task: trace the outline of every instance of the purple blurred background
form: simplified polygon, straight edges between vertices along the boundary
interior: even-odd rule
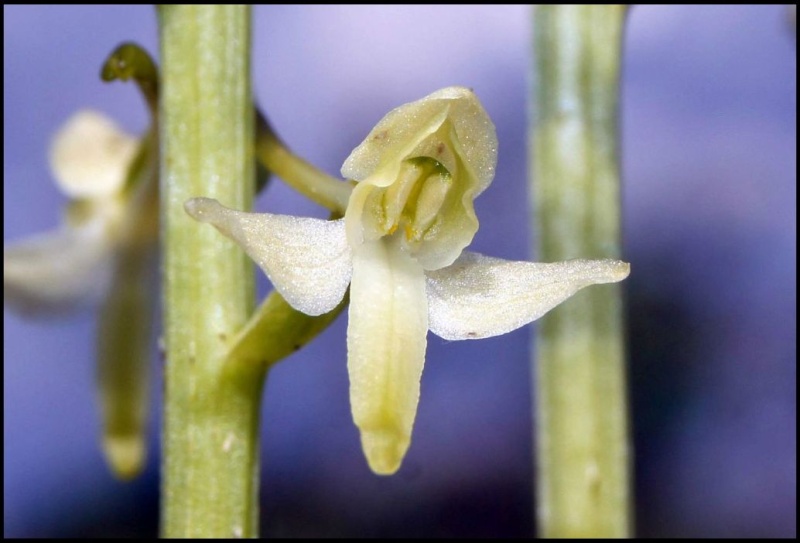
[[[643,536],[796,537],[796,44],[782,7],[648,7],[633,8],[627,31],[623,104],[626,256],[634,271],[625,284],[629,304],[631,389],[636,457],[637,534]],[[533,530],[529,329],[485,341],[448,343],[431,335],[414,441],[401,472],[389,479],[369,473],[349,414],[344,334],[347,319],[342,318],[317,341],[273,370],[267,383],[262,425],[263,533],[267,536],[526,536]],[[332,174],[387,110],[449,85],[472,86],[497,125],[500,151],[496,181],[476,203],[482,226],[471,248],[500,257],[522,259],[529,257],[526,175],[526,98],[532,50],[528,7],[276,7],[255,7],[253,65],[256,97],[285,141],[303,156]],[[148,467],[142,478],[128,485],[113,480],[99,453],[93,385],[94,316],[89,311],[60,321],[30,322],[4,311],[4,535],[21,537],[154,536],[157,527],[159,410],[155,393]],[[4,6],[4,241],[55,228],[64,199],[51,181],[46,158],[51,135],[75,110],[88,106],[108,113],[133,133],[145,130],[147,114],[132,85],[100,83],[99,64],[118,42],[133,40],[157,52],[156,13],[148,7]],[[326,212],[275,182],[258,199],[257,209],[322,217]]]

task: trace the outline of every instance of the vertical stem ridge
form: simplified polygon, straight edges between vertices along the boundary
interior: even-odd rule
[[[625,8],[621,6],[547,6],[537,7],[534,21],[535,73],[534,110],[531,134],[531,193],[536,214],[535,230],[540,260],[553,261],[575,258],[619,258],[621,254],[621,219],[618,122],[619,87]],[[624,537],[630,535],[630,479],[623,316],[620,285],[612,284],[585,289],[541,319],[537,327],[535,379],[537,474],[537,516],[541,537]]]
[[[161,171],[163,266],[166,352],[162,524],[163,537],[245,537],[257,535],[258,414],[264,372],[254,365],[252,370],[240,365],[234,374],[222,362],[232,339],[244,325],[253,308],[254,292],[252,264],[235,244],[207,226],[196,223],[184,212],[183,204],[189,198],[206,195],[236,209],[248,209],[252,202],[254,182],[252,93],[250,79],[250,7],[228,5],[187,5],[159,7],[163,77],[161,112]]]

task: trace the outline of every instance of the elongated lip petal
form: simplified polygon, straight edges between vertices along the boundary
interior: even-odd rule
[[[119,436],[113,435],[104,435],[101,444],[104,453],[114,473],[121,479],[126,481],[132,479],[138,475],[143,468],[146,457],[146,450],[143,432],[135,434]]]
[[[353,418],[360,431],[363,450],[371,469],[377,474],[388,475],[397,471],[408,448],[419,399],[420,381],[425,358],[427,325],[427,307],[424,272],[419,264],[400,249],[396,239],[383,238],[362,245],[354,250],[353,279],[351,284],[348,335],[348,367]]]
[[[446,268],[427,273],[427,289],[429,301],[430,328],[433,333],[447,340],[476,339],[505,334],[537,319],[584,287],[595,284],[618,282],[627,277],[630,270],[629,264],[618,260],[575,260],[552,263],[541,263],[508,261],[465,251],[454,264]]]

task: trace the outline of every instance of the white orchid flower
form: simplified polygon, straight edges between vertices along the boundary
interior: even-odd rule
[[[447,340],[474,339],[504,334],[533,321],[587,285],[620,281],[629,274],[629,264],[614,260],[577,260],[550,264],[506,261],[464,251],[479,227],[472,202],[493,180],[497,154],[495,127],[471,90],[453,86],[398,108],[388,113],[345,161],[341,175],[359,182],[353,190],[344,219],[334,221],[235,211],[207,198],[195,198],[186,203],[187,212],[197,220],[210,223],[239,244],[259,265],[291,306],[311,316],[328,312],[340,302],[350,284],[349,325],[347,335],[351,407],[369,466],[377,474],[391,474],[397,471],[408,448],[418,403],[428,330]]]
[[[157,155],[153,133],[141,140],[125,133],[112,121],[98,112],[84,109],[71,117],[55,136],[50,154],[50,165],[59,188],[70,199],[62,225],[56,230],[4,246],[4,303],[18,313],[35,316],[65,312],[81,305],[100,305],[98,343],[98,384],[103,423],[103,448],[113,470],[122,478],[131,478],[142,469],[145,454],[144,429],[146,410],[146,387],[149,316],[152,297],[147,285],[147,270],[153,264],[157,235],[157,184],[155,178]]]
[[[30,238],[4,248],[4,302],[24,314],[62,311],[78,304],[100,300],[107,291],[111,280],[112,268],[110,254],[123,217],[124,204],[122,194],[129,167],[139,147],[138,140],[121,131],[111,120],[94,111],[84,110],[71,117],[54,138],[50,156],[51,168],[60,190],[72,200],[60,229]]]

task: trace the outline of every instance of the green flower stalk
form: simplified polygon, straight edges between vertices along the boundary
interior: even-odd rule
[[[579,257],[621,258],[621,195],[618,157],[619,87],[622,36],[627,8],[620,6],[549,6],[537,7],[534,14],[535,74],[536,83],[533,104],[531,189],[536,219],[534,230],[541,259],[556,260]],[[537,519],[542,537],[626,537],[630,532],[630,453],[625,376],[625,357],[621,286],[608,285],[582,292],[542,319],[537,327],[535,361],[535,394],[537,469]]]
[[[267,119],[260,111],[256,110],[256,155],[262,165],[270,172],[281,178],[290,186],[311,200],[341,215],[345,212],[352,188],[349,184],[343,182],[326,174],[292,152],[277,135]]]
[[[237,246],[196,227],[183,210],[183,201],[199,193],[213,196],[238,207],[250,208],[254,190],[254,117],[250,76],[250,7],[241,6],[160,6],[159,11],[162,69],[162,83],[160,111],[162,223],[165,341],[165,384],[164,461],[162,468],[162,535],[166,537],[251,537],[257,535],[258,427],[260,398],[265,372],[259,364],[230,371],[225,363],[231,340],[245,324],[253,309],[254,279],[251,266]]]

